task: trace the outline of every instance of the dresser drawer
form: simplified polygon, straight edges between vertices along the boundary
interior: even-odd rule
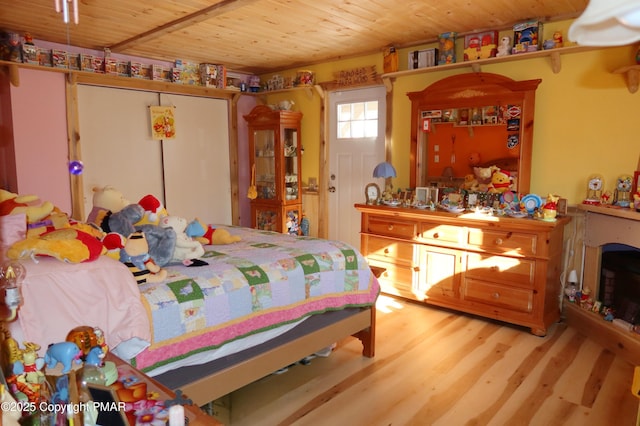
[[[457,244],[461,242],[464,231],[462,227],[459,226],[445,225],[434,223],[427,223],[420,223],[420,239],[428,243],[437,244],[443,242]]]
[[[417,296],[413,290],[413,286],[414,276],[417,277],[417,271],[410,267],[406,266],[400,266],[393,264],[371,260],[370,265],[384,270],[378,278],[381,287],[381,291],[388,294],[409,298],[416,299]]]
[[[533,306],[533,290],[505,286],[480,280],[465,278],[464,283],[463,298],[468,301],[479,302],[483,304],[520,312],[528,313],[532,312]]]
[[[466,260],[467,258],[465,276],[493,281],[526,288],[533,288],[535,273],[535,261],[526,259],[477,253],[467,253]]]
[[[385,238],[367,235],[365,238],[366,245],[364,251],[367,258],[386,262],[399,263],[409,265],[413,265],[413,262],[416,257],[413,252],[418,249],[412,243],[399,241]]]
[[[366,231],[369,233],[413,240],[417,234],[417,223],[415,222],[399,219],[382,216],[376,216],[374,215],[369,217],[368,224]]]
[[[471,228],[468,231],[468,244],[489,252],[500,253],[507,253],[524,256],[536,254],[536,246],[537,238],[535,234],[531,234],[515,232],[494,230],[486,230]]]

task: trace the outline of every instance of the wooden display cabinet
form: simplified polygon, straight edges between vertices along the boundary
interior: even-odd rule
[[[274,110],[267,106],[261,105],[256,107],[244,117],[248,124],[250,163],[252,178],[258,196],[251,201],[251,227],[259,229],[300,235],[299,225],[302,218],[301,169],[301,136],[300,125],[303,113],[291,111]]]
[[[516,81],[497,74],[477,72],[447,77],[432,84],[421,91],[407,93],[412,105],[411,116],[410,187],[449,186],[462,184],[466,175],[473,174],[473,165],[487,167],[493,165],[509,171],[515,180],[516,193],[527,194],[530,187],[531,162],[535,100],[535,92],[541,80]],[[474,156],[479,158],[472,164],[470,160]]]

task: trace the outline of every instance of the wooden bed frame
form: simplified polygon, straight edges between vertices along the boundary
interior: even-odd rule
[[[376,307],[372,306],[365,308],[353,308],[348,316],[343,316],[327,325],[319,326],[314,325],[311,317],[289,332],[272,340],[278,344],[271,347],[250,349],[242,353],[225,357],[226,366],[220,367],[220,361],[215,361],[199,366],[184,367],[155,376],[154,379],[173,390],[180,390],[197,405],[201,406],[268,375],[348,336],[357,337],[363,344],[363,356],[371,358],[375,352],[375,327]],[[300,327],[310,328],[301,335],[290,336]],[[318,315],[335,315],[339,310]]]

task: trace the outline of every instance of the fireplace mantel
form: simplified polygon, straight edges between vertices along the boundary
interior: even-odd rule
[[[640,248],[640,212],[628,209],[587,205],[579,205],[580,209],[586,211],[584,243],[585,247],[583,271],[583,288],[587,287],[594,292],[594,297],[598,296],[601,262],[602,247],[607,244],[615,243],[620,244],[625,244],[632,247]]]
[[[587,205],[582,204],[578,207],[585,212],[584,241],[584,256],[582,288],[588,288],[593,292],[595,299],[599,300],[598,295],[601,271],[601,258],[603,246],[607,244],[623,244],[640,249],[640,212],[628,209]],[[615,327],[612,323],[605,321],[597,314],[587,311],[574,304],[564,303],[563,310],[566,322],[605,347],[635,365],[640,365],[640,335],[632,332]]]

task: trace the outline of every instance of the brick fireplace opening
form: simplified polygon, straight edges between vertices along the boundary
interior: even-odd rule
[[[603,306],[612,308],[614,318],[618,318],[632,325],[640,325],[640,249],[625,245],[608,244],[603,247],[601,262],[601,272],[598,293]]]
[[[640,236],[640,213],[627,209],[620,209],[597,206],[580,205],[579,209],[585,211],[584,238],[584,258],[582,280],[582,288],[589,288],[592,292],[594,300],[604,302],[605,297],[611,303],[619,303],[618,314],[626,317],[625,321],[640,324]],[[602,316],[593,312],[580,308],[577,304],[563,303],[563,314],[568,325],[574,327],[597,342],[635,365],[640,365],[640,335],[634,332],[604,320]],[[618,290],[617,279],[624,283]],[[623,250],[613,250],[622,246]],[[611,290],[613,284],[616,290]]]

